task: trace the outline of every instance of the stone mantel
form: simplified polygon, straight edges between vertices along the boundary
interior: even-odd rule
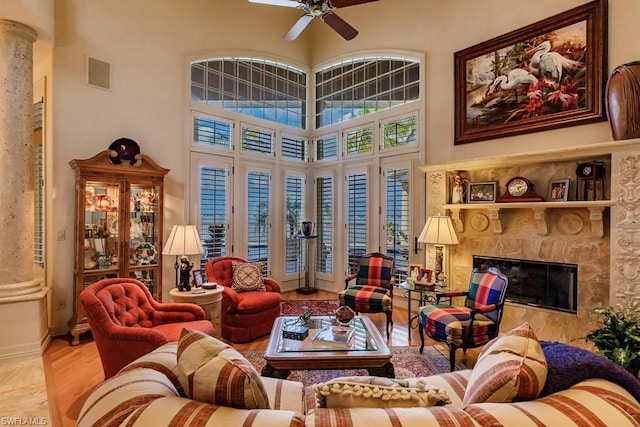
[[[540,339],[568,342],[585,335],[596,326],[591,309],[598,306],[640,304],[640,138],[564,148],[453,161],[447,163],[422,165],[421,170],[426,174],[427,215],[449,214],[454,222],[461,244],[449,248],[450,256],[447,262],[451,285],[455,288],[467,286],[473,255],[500,256],[575,263],[579,265],[578,282],[578,311],[574,314],[512,304],[505,311],[502,328],[507,331],[525,321],[535,322]],[[561,202],[449,204],[451,175],[464,170],[470,182],[498,181],[497,193],[501,194],[509,176],[524,175],[533,182],[540,195],[546,198],[550,179],[571,178],[570,190],[575,192],[575,168],[578,163],[602,158],[606,163],[605,200],[584,202],[572,200]],[[576,341],[577,345],[589,345]]]
[[[534,151],[514,154],[510,154],[477,158],[437,164],[427,164],[420,167],[423,172],[469,170],[491,168],[496,168],[517,166],[538,163],[548,163],[586,159],[593,157],[612,155],[613,153],[640,150],[640,139],[628,139],[630,140],[608,142],[579,146],[562,148],[555,150]]]

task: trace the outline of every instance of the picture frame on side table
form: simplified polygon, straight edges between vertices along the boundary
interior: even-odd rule
[[[194,278],[195,286],[199,288],[203,286],[205,280],[203,279],[207,276],[204,275],[206,274],[204,270],[203,269],[199,269],[197,270],[193,270],[192,274]]]
[[[548,201],[567,201],[570,189],[570,178],[564,179],[550,180],[549,188]]]
[[[431,269],[421,268],[419,279],[416,283],[420,285],[431,285],[433,280],[433,270]]]
[[[421,276],[420,274],[422,269],[423,269],[423,265],[418,263],[412,263],[408,264],[407,274],[407,278],[414,279],[412,280],[417,281],[419,280]]]
[[[491,203],[495,202],[496,198],[496,192],[497,182],[493,181],[488,181],[484,182],[477,182],[468,184],[468,203]]]
[[[606,120],[604,95],[607,78],[607,0],[596,0],[460,51],[454,54],[455,145]]]

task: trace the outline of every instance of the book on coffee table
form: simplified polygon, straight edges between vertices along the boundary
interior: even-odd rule
[[[348,346],[354,334],[354,328],[341,326],[326,326],[320,330],[314,337],[314,341],[324,344],[327,344],[341,346]]]

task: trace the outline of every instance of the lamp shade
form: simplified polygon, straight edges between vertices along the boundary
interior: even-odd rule
[[[204,251],[198,232],[197,227],[193,225],[174,225],[167,240],[162,252],[163,255],[173,255],[177,256],[184,255],[198,255],[203,253]]]
[[[418,242],[440,245],[449,245],[458,244],[459,242],[450,217],[446,216],[433,216],[428,218],[426,223],[418,239]]]

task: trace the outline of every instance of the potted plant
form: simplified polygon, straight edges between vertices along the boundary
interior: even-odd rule
[[[597,315],[602,317],[600,321],[602,327],[594,330],[585,337],[586,341],[591,342],[597,347],[598,353],[605,356],[637,376],[638,370],[640,366],[640,327],[638,323],[638,315],[636,311],[637,305],[627,305],[629,306],[615,308],[610,306],[596,308],[592,311]]]

